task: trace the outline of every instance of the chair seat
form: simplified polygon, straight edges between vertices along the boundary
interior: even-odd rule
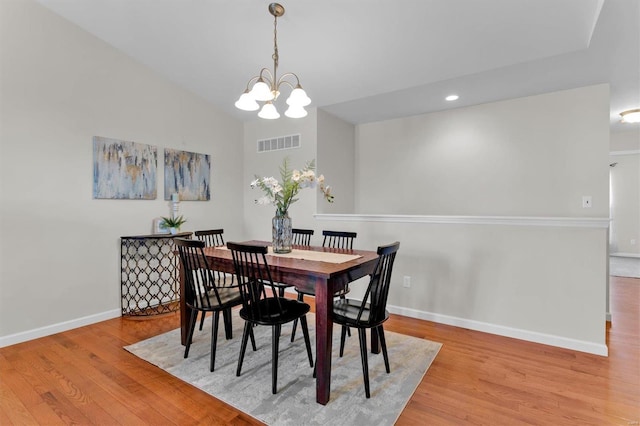
[[[214,283],[217,287],[227,287],[233,285],[235,281],[235,277],[232,275],[215,271],[214,272],[215,276]],[[211,289],[211,284],[207,281],[208,276],[205,276],[204,285]],[[200,271],[194,271],[194,274],[200,274]]]
[[[333,321],[338,324],[360,328],[372,328],[381,324],[387,320],[389,316],[389,312],[385,309],[385,316],[381,320],[373,321],[370,318],[370,306],[367,302],[359,321],[358,317],[362,304],[362,302],[358,300],[346,299],[340,299],[335,301],[334,300],[333,315]]]
[[[241,295],[239,290],[237,287],[223,288],[225,287],[217,289],[221,304],[219,304],[215,294],[215,290],[210,290],[207,292],[209,299],[209,304],[204,296],[203,299],[197,298],[195,300],[195,304],[194,308],[202,310],[219,310],[229,306],[235,306],[241,303]]]
[[[286,289],[292,287],[292,285],[283,283],[281,283],[276,282],[272,283],[272,289],[277,289],[277,296],[282,297],[280,298],[284,297],[284,294]]]
[[[278,297],[269,297],[259,301],[259,309],[248,310],[243,307],[239,313],[240,317],[247,321],[262,325],[274,325],[287,323],[304,315],[310,311],[310,305],[296,300]],[[282,308],[282,314],[277,307],[273,307],[278,303],[278,299]]]

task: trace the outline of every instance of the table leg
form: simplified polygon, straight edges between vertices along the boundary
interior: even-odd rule
[[[184,296],[186,292],[186,284],[184,272],[182,266],[179,261],[178,265],[179,273],[179,282],[180,290],[179,297],[180,317],[181,339],[181,344],[186,346],[187,339],[189,319],[191,315],[191,309],[185,304],[186,297]]]
[[[371,335],[371,353],[375,354],[379,354],[380,352],[380,346],[378,336],[376,331],[372,327],[369,331]]]
[[[316,401],[324,406],[328,403],[330,396],[331,362],[333,325],[331,316],[333,307],[333,283],[325,281],[321,279],[316,279],[315,287],[316,325]]]

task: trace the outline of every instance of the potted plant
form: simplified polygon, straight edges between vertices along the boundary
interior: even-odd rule
[[[162,221],[160,225],[161,228],[168,229],[171,234],[176,234],[179,230],[182,224],[184,224],[186,221],[182,215],[175,217],[162,217]]]

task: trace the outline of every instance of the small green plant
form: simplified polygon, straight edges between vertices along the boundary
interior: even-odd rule
[[[162,221],[160,226],[163,228],[168,229],[172,228],[179,229],[181,225],[185,223],[186,221],[182,215],[181,215],[174,218],[168,217],[162,217]]]

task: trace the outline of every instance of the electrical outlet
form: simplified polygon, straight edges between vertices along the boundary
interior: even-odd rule
[[[631,245],[636,245],[636,241],[635,239],[631,239],[630,242]]]
[[[592,206],[592,197],[590,196],[583,196],[582,199],[582,207],[585,208],[591,208]]]
[[[403,279],[403,287],[408,288],[412,287],[411,286],[411,277],[409,276],[404,276]]]

